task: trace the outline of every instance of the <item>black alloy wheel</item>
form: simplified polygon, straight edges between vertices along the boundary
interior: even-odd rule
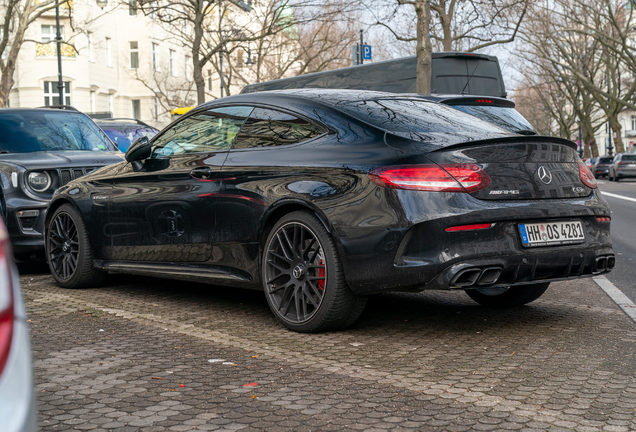
[[[48,221],[46,233],[46,255],[50,270],[59,285],[68,288],[80,288],[96,286],[103,282],[106,273],[93,268],[93,254],[89,243],[84,224],[78,211],[71,204],[65,204],[58,208]]]
[[[355,295],[349,288],[345,281],[339,256],[331,238],[320,221],[312,213],[299,211],[288,214],[275,224],[266,241],[263,255],[262,272],[263,285],[268,303],[275,316],[288,328],[300,332],[314,332],[341,329],[351,325],[361,314],[368,298]]]
[[[465,291],[471,298],[482,306],[494,308],[503,308],[520,306],[531,302],[538,299],[546,291],[550,284],[549,282],[543,283],[530,284],[505,288],[485,288],[467,289]]]

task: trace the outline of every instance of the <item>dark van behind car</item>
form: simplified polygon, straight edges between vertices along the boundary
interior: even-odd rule
[[[369,90],[396,93],[416,93],[416,56],[402,58],[314,73],[249,85],[245,86],[241,93],[304,88],[319,88]],[[457,52],[440,52],[432,54],[431,94],[457,94],[501,97],[505,98],[507,95],[499,63],[497,57],[481,54]]]

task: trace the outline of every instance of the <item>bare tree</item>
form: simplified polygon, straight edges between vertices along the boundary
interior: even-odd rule
[[[171,76],[169,62],[162,62],[160,66],[155,69],[134,69],[129,72],[131,76],[141,83],[149,90],[153,92],[155,100],[153,108],[152,116],[154,120],[159,122],[164,117],[175,107],[183,107],[195,104],[196,96],[196,89],[193,81],[190,78],[185,80],[180,77]]]
[[[524,32],[524,43],[531,48],[530,57],[539,58],[549,67],[559,72],[561,82],[574,82],[581,101],[588,97],[599,110],[603,112],[615,135],[615,145],[618,152],[625,151],[622,139],[622,127],[618,119],[618,114],[626,108],[636,109],[636,105],[632,102],[636,89],[636,81],[630,76],[636,65],[636,58],[634,49],[630,47],[629,39],[633,32],[634,23],[631,9],[626,9],[618,3],[610,0],[602,0],[592,3],[580,0],[557,0],[549,10],[536,6]],[[595,129],[590,120],[579,116],[585,134],[592,134]],[[592,154],[596,156],[596,145],[592,145]],[[579,106],[578,102],[570,101],[575,106]]]
[[[528,9],[529,0],[386,0],[382,2],[373,1],[368,6],[376,18],[375,24],[387,29],[397,40],[404,42],[416,42],[417,68],[417,91],[421,93],[430,93],[432,40],[439,49],[446,51],[460,50],[470,52],[498,44],[504,44],[514,41]],[[411,5],[415,14],[404,12],[404,5]],[[397,26],[403,30],[397,31]]]
[[[164,29],[182,43],[183,47],[191,52],[193,65],[193,77],[197,92],[197,100],[199,104],[205,101],[205,82],[203,72],[205,66],[210,62],[214,63],[219,55],[229,54],[238,48],[281,33],[303,22],[336,19],[344,11],[353,8],[350,3],[343,0],[331,0],[327,2],[319,0],[267,0],[251,3],[235,0],[146,0],[143,4],[144,13],[153,15],[162,25]],[[254,20],[261,21],[256,31],[252,30]],[[326,3],[335,7],[326,8]],[[303,15],[304,10],[312,12]],[[224,89],[230,87],[225,82]],[[220,64],[215,67],[220,69]]]
[[[16,61],[21,48],[25,40],[25,35],[28,28],[32,23],[44,13],[55,8],[56,0],[46,0],[42,1],[34,0],[0,0],[0,45],[0,70],[1,74],[0,83],[0,107],[6,107],[9,99],[9,94],[14,84],[14,74],[16,66]],[[69,0],[60,0],[59,5],[64,6],[68,5]]]
[[[285,31],[266,37],[261,38],[251,45],[250,53],[254,64],[251,68],[244,67],[244,51],[239,47],[237,61],[232,63],[232,71],[234,76],[239,84],[248,84],[252,82],[260,82],[337,68],[350,65],[350,48],[356,43],[358,36],[357,26],[358,20],[356,14],[340,14],[339,19],[313,21],[302,18],[299,23]],[[336,9],[332,4],[326,8]]]

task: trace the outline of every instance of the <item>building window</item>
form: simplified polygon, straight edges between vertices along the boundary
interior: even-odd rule
[[[56,25],[41,25],[41,37],[42,43],[47,43],[55,41],[56,35]],[[64,27],[60,25],[60,34],[63,39],[64,37]]]
[[[208,69],[207,81],[208,85],[208,91],[212,92],[212,70],[210,69]]]
[[[173,50],[169,50],[169,74],[172,76],[176,76],[175,57],[175,51]]]
[[[150,18],[155,19],[157,18],[158,2],[155,0],[150,2],[150,12],[149,14]]]
[[[155,121],[158,121],[159,119],[159,101],[158,97],[155,96],[153,102],[153,117]]]
[[[636,115],[632,115],[631,118],[631,129],[632,131],[636,131]]]
[[[96,111],[96,92],[94,91],[90,91],[90,108],[92,113],[95,113]]]
[[[93,62],[94,60],[93,40],[93,35],[90,31],[87,35],[88,51],[89,61]]]
[[[187,55],[185,57],[185,73],[186,79],[191,79],[192,71],[191,57]]]
[[[156,71],[160,70],[159,69],[159,58],[158,47],[159,47],[157,43],[152,43],[151,51],[152,55],[152,69]]]
[[[174,21],[173,13],[173,9],[171,4],[168,4],[166,8],[167,15],[168,19],[168,24],[171,26],[173,26],[173,19]]]
[[[49,106],[60,105],[58,87],[58,81],[44,81],[44,102],[45,106]],[[63,105],[71,105],[70,90],[70,82],[64,82],[63,95],[64,101]]]
[[[114,95],[110,94],[108,96],[108,112],[112,113],[111,114],[111,116],[114,112],[114,109],[113,96]]]
[[[137,69],[139,66],[138,42],[134,41],[135,42],[129,42],[130,52],[130,68],[133,69]]]
[[[138,7],[137,0],[129,0],[129,15],[132,16],[136,16]]]
[[[106,60],[106,65],[110,67],[112,67],[111,54],[111,39],[109,38],[105,38],[105,42]]]
[[[131,109],[132,113],[131,113],[133,118],[139,120],[141,119],[141,111],[140,100],[131,100]]]

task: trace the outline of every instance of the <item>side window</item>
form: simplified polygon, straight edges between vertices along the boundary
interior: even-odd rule
[[[253,108],[244,107],[225,107],[208,110],[194,114],[173,125],[153,142],[152,157],[162,157],[185,154],[229,150],[240,129]]]
[[[273,110],[261,108],[255,108],[247,121],[241,130],[233,146],[234,149],[266,147],[292,144],[316,137],[325,132],[322,128],[307,121],[294,116]]]

